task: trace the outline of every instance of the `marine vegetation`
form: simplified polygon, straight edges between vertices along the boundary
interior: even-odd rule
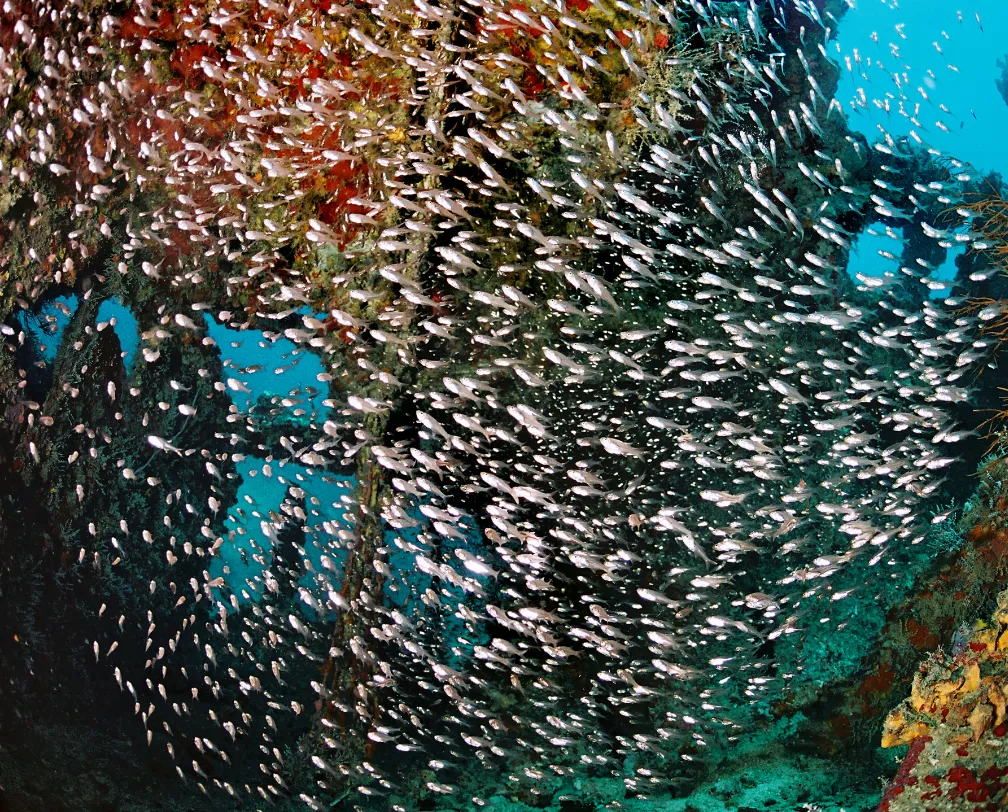
[[[972,247],[998,272],[976,295],[972,296],[967,306],[976,313],[981,322],[981,333],[992,341],[995,347],[1000,348],[1008,337],[1008,292],[1005,288],[1005,269],[1008,265],[1008,205],[1003,196],[1000,186],[992,183],[987,189],[967,196],[963,208],[970,214],[972,231],[978,238]],[[991,459],[995,462],[1000,459],[1008,410],[1003,408],[1003,402],[984,409],[986,418],[983,424],[986,438],[991,442],[988,451],[997,452]],[[987,279],[987,273],[973,275]],[[1001,387],[1002,398],[1006,389]]]
[[[1008,592],[998,594],[997,606],[989,622],[980,622],[957,638],[950,652],[939,650],[923,663],[914,678],[910,697],[888,715],[882,741],[884,747],[911,745],[897,778],[886,793],[880,810],[919,809],[942,797],[949,803],[985,804],[981,808],[1000,808],[1008,792],[1007,770],[1000,755],[1001,741],[1007,733],[1003,651],[1008,647],[1005,623],[1008,618]]]
[[[682,793],[755,734],[795,737],[826,687],[853,677],[889,611],[935,563],[935,531],[966,496],[979,454],[972,400],[997,382],[978,374],[999,344],[967,275],[939,280],[935,260],[956,242],[974,246],[977,279],[993,274],[965,199],[986,181],[918,136],[868,139],[849,128],[830,38],[846,3],[595,0],[293,0],[7,1],[0,13],[0,420],[0,535],[5,621],[18,635],[0,645],[2,664],[14,675],[45,665],[46,688],[12,677],[2,698],[29,698],[80,677],[83,692],[132,720],[153,761],[224,809],[465,809],[506,804],[627,807]],[[904,234],[897,272],[871,276],[848,266],[858,236],[870,226]],[[54,359],[37,356],[25,314],[70,293],[76,297]]]

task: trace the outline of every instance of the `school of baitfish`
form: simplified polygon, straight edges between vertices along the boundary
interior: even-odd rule
[[[897,52],[902,32],[878,32],[878,53],[844,54],[831,38],[843,6],[828,2],[389,0],[348,4],[235,0],[171,5],[4,0],[0,67],[6,196],[45,180],[69,201],[71,227],[48,257],[27,251],[33,281],[16,287],[15,306],[28,309],[53,285],[72,283],[100,244],[104,262],[83,289],[83,307],[110,287],[143,300],[139,356],[131,371],[100,380],[111,423],[53,426],[79,390],[57,377],[49,400],[21,403],[25,466],[94,466],[135,414],[137,443],[108,461],[109,480],[77,481],[72,498],[85,507],[95,488],[124,488],[149,506],[141,527],[128,515],[84,516],[78,561],[115,573],[148,548],[157,564],[131,571],[142,614],[122,614],[100,595],[93,656],[133,701],[149,742],[186,780],[257,807],[295,792],[313,810],[345,803],[402,808],[410,775],[447,803],[481,803],[472,764],[498,771],[500,791],[589,768],[621,776],[632,793],[655,793],[720,737],[744,735],[750,711],[798,676],[802,639],[900,568],[927,533],[965,431],[957,417],[992,346],[978,328],[1001,311],[974,309],[921,258],[886,276],[849,278],[845,265],[855,236],[867,223],[918,228],[943,248],[978,244],[962,201],[972,170],[928,147],[928,133],[955,123],[951,112],[908,80]],[[282,339],[321,359],[323,372],[272,402],[280,436],[267,440],[261,412],[235,407],[259,366],[219,360],[207,317],[231,328],[264,330],[263,348]],[[868,141],[846,128],[860,104],[909,119],[912,137]],[[279,506],[235,498],[237,464],[285,488]],[[293,731],[309,735],[310,783],[289,787],[283,757]],[[837,71],[853,71],[863,90],[850,105],[831,97]],[[214,447],[192,444],[192,426],[217,413]],[[65,368],[80,364],[107,324],[87,328]],[[352,483],[335,502],[315,494],[337,475]],[[3,340],[13,353],[26,333],[8,319]],[[8,230],[36,228],[28,205]],[[170,366],[183,350],[213,361]]]

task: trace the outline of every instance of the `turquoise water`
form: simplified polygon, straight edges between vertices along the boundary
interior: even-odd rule
[[[1000,0],[956,4],[940,0],[918,0],[900,3],[895,0],[861,0],[850,5],[826,52],[840,67],[840,81],[835,97],[843,106],[850,128],[863,133],[870,143],[906,137],[941,156],[961,162],[960,178],[976,177],[992,171],[1008,173],[1008,155],[1003,147],[1008,125],[1008,106],[994,83],[1001,72],[996,63],[1008,50],[1008,23]],[[848,270],[852,277],[859,273],[870,276],[898,275],[903,236],[900,229],[888,235],[884,225],[877,222],[856,238]],[[955,259],[967,249],[956,245],[939,265],[924,272],[934,283],[929,296],[934,299],[946,296],[949,289],[938,284],[956,279]]]
[[[242,601],[259,601],[263,596],[264,576],[269,569],[278,527],[299,526],[305,531],[300,560],[304,571],[298,582],[323,605],[327,604],[326,593],[331,589],[339,590],[346,551],[339,534],[353,526],[343,515],[352,509],[350,498],[355,484],[353,478],[320,474],[290,461],[246,457],[237,464],[237,472],[241,479],[235,505],[229,508],[225,522],[226,540],[210,564],[211,577],[223,576],[232,592]],[[301,520],[280,511],[285,499],[290,504],[301,504],[307,517]],[[289,499],[292,487],[304,492],[299,499]],[[323,555],[329,560],[323,567]]]
[[[895,138],[917,134],[923,144],[945,156],[969,164],[975,172],[997,171],[1008,175],[1008,155],[1003,147],[1008,129],[1008,106],[994,83],[1000,71],[995,62],[1008,52],[1008,20],[1002,0],[970,0],[964,3],[947,0],[858,0],[843,16],[834,42],[827,47],[828,55],[841,66],[841,80],[836,95],[848,117],[850,127],[864,133],[870,142],[880,138],[880,127]],[[869,102],[858,104],[859,89],[863,89]],[[889,101],[888,111],[874,103]],[[849,57],[852,70],[845,65]]]
[[[38,315],[30,315],[20,311],[18,317],[22,328],[32,334],[40,357],[50,363],[54,360],[62,340],[63,333],[78,305],[77,296],[72,295],[55,297]]]
[[[353,526],[342,514],[351,509],[355,478],[324,473],[285,459],[263,459],[248,455],[236,465],[241,481],[235,505],[227,511],[225,543],[210,566],[213,577],[224,575],[230,589],[244,601],[262,599],[263,576],[269,569],[278,523],[270,515],[280,519],[283,501],[302,504],[309,517],[303,522],[288,516],[288,521],[303,527],[305,535],[301,562],[305,570],[298,585],[309,590],[325,606],[328,589],[339,589],[346,550],[339,536]],[[220,350],[224,379],[239,382],[226,390],[239,411],[246,414],[261,396],[279,397],[286,401],[272,406],[290,418],[323,421],[329,413],[326,386],[317,380],[323,369],[320,357],[284,338],[267,337],[266,331],[254,329],[239,331],[218,323],[211,315],[204,313],[208,333]],[[292,487],[304,491],[300,499],[290,500]],[[326,556],[330,565],[323,568],[322,557]],[[316,614],[302,601],[302,609]]]
[[[203,313],[208,335],[213,338],[219,348],[226,375],[240,383],[241,388],[229,388],[229,394],[239,411],[245,412],[263,395],[278,395],[289,400],[289,405],[279,405],[292,416],[323,420],[330,410],[326,403],[328,387],[317,379],[324,371],[320,357],[282,337],[267,337],[266,332],[258,329],[235,330],[220,324],[210,313]]]
[[[855,279],[860,275],[866,277],[886,277],[892,279],[898,278],[901,265],[900,260],[904,245],[903,229],[895,229],[880,222],[876,222],[869,226],[853,240],[848,266],[848,274]],[[920,266],[920,272],[931,281],[929,297],[935,299],[946,297],[957,275],[956,258],[964,254],[966,249],[963,245],[947,250],[945,259],[940,265],[929,267]]]

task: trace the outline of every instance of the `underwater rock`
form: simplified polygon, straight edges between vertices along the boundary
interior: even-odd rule
[[[1008,730],[1006,722],[1006,692],[1008,679],[1008,590],[1001,592],[989,622],[980,622],[957,638],[948,654],[940,649],[921,664],[913,682],[910,696],[887,716],[882,741],[883,748],[909,744],[911,748],[892,787],[888,791],[879,810],[920,809],[927,805],[940,809],[971,809],[978,801],[998,809],[1008,795],[1008,772],[1002,750]]]
[[[921,656],[943,644],[947,649],[961,634],[961,628],[970,629],[977,612],[1003,584],[1008,571],[1004,563],[1008,558],[1008,535],[1004,531],[1004,517],[997,506],[1004,492],[1000,483],[1005,463],[994,460],[981,466],[978,488],[959,517],[953,514],[933,527],[923,546],[924,559],[930,563],[912,575],[914,581],[874,628],[867,617],[855,628],[871,637],[871,648],[854,673],[826,686],[807,712],[811,716],[825,719],[828,731],[823,734],[823,745],[843,749],[845,742],[868,737],[876,741],[881,735],[883,718],[907,693]]]
[[[83,711],[72,721],[66,713],[60,719],[37,714],[30,725],[11,725],[5,720],[0,738],[0,812],[24,812],[35,809],[49,812],[220,812],[221,806],[181,781],[173,770],[154,767],[151,754],[142,753],[142,741],[121,731],[102,730],[108,717],[88,718],[88,711]]]

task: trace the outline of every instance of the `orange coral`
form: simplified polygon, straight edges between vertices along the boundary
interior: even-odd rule
[[[950,659],[939,651],[923,664],[914,678],[910,696],[888,715],[882,740],[883,748],[909,743],[922,736],[939,736],[939,728],[954,742],[978,741],[989,731],[1003,724],[1005,719],[1005,690],[1008,685],[1008,663],[1003,654],[1008,648],[1008,589],[998,595],[998,607],[993,614],[991,625],[982,624],[974,631],[963,651]]]

